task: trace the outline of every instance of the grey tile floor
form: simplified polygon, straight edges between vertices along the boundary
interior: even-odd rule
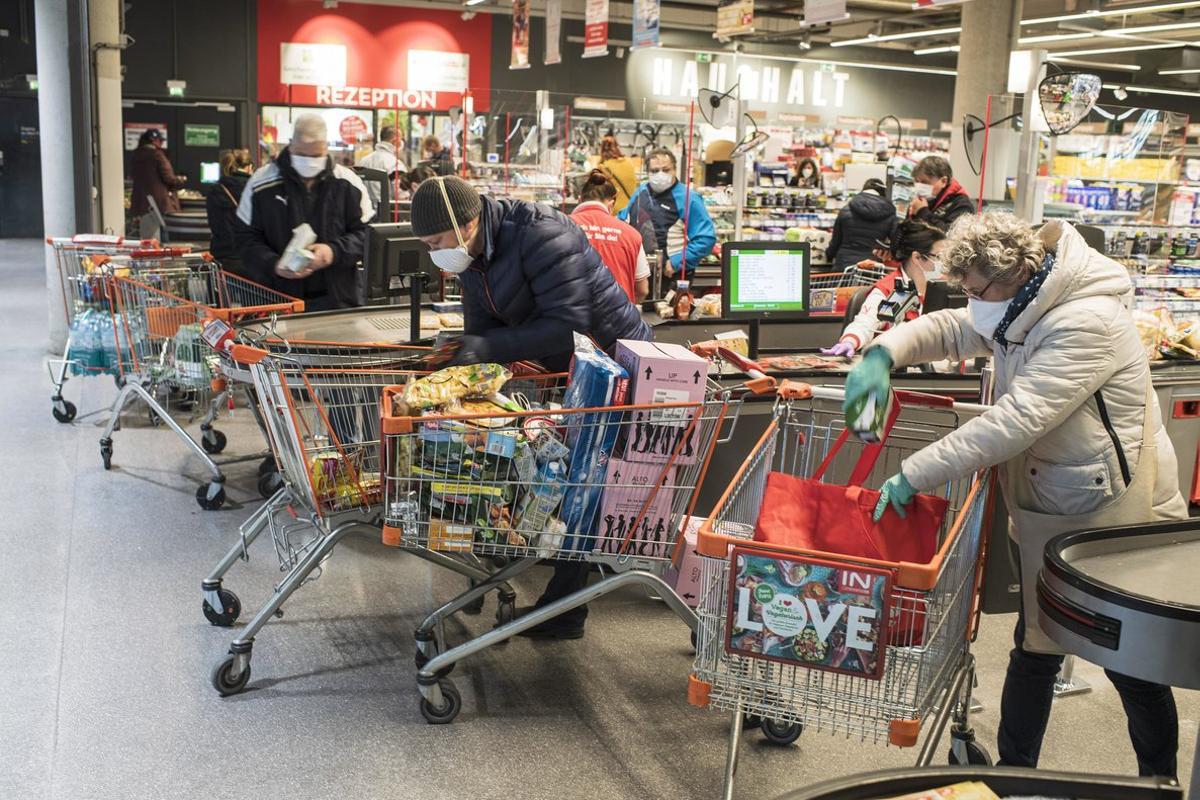
[[[228,469],[230,503],[217,513],[200,511],[192,496],[204,473],[168,432],[145,425],[145,411],[130,411],[115,438],[114,470],[102,470],[97,446],[102,414],[60,426],[50,416],[42,248],[38,241],[0,241],[0,605],[0,796],[3,800],[245,797],[328,798],[712,798],[719,793],[726,732],[725,715],[689,707],[684,696],[691,655],[686,631],[664,607],[634,590],[595,603],[586,638],[566,643],[513,642],[464,662],[455,672],[465,709],[454,725],[428,727],[417,710],[411,632],[426,611],[457,593],[461,581],[363,537],[338,549],[319,580],[302,588],[256,641],[251,690],[223,700],[209,687],[209,670],[226,650],[232,632],[209,626],[200,613],[199,581],[232,541],[238,524],[258,503],[253,462]],[[792,748],[774,749],[752,735],[743,749],[738,795],[765,798],[821,779],[911,762],[914,752],[807,734]],[[1043,765],[1094,773],[1135,772],[1118,698],[1099,670],[1083,664],[1078,671],[1096,690],[1055,703]],[[994,749],[998,698],[1013,617],[985,617],[977,648],[983,709],[973,720],[982,741]],[[227,581],[250,610],[265,599],[279,574],[270,544],[261,540],[248,564],[237,564]],[[111,379],[71,381],[66,392],[84,413],[105,407],[115,393]],[[230,454],[251,453],[262,445],[244,408],[219,424],[230,436]],[[1200,713],[1200,694],[1180,692],[1183,767],[1186,778]],[[490,625],[491,603],[482,617],[466,618],[449,633],[459,638]],[[524,600],[535,598],[545,575],[535,570],[517,585]]]

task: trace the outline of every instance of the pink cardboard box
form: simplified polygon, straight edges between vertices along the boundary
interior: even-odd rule
[[[630,403],[636,405],[655,405],[703,402],[710,363],[680,345],[629,340],[617,340],[615,360],[630,373]],[[675,464],[693,464],[697,459],[701,444],[697,426],[689,427],[695,410],[678,408],[632,412],[631,424],[626,432],[624,447],[617,450],[626,460],[662,463],[674,459]]]
[[[662,558],[671,555],[671,514],[675,493],[675,467],[662,464],[636,463],[614,458],[608,462],[597,530],[597,550],[608,553],[619,553],[631,526],[637,524],[637,529],[623,552],[633,557],[642,556]],[[653,493],[656,480],[660,485],[639,523],[639,514]]]
[[[698,530],[705,517],[686,517],[686,526],[683,534],[684,542],[677,566],[673,564],[665,575],[665,581],[674,587],[675,591],[688,606],[695,607],[700,603],[701,581],[701,558],[697,550]]]

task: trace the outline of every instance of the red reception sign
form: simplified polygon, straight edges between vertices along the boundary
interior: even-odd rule
[[[335,9],[324,9],[321,4],[286,0],[258,0],[258,101],[264,104],[429,110],[445,110],[462,103],[462,91],[471,88],[477,107],[486,108],[490,102],[491,29],[492,14],[480,14],[467,22],[456,12],[343,2]],[[308,71],[283,62],[284,45],[310,45],[316,67]],[[330,84],[298,82],[319,80],[330,74]],[[321,66],[335,63],[345,71]],[[297,82],[285,82],[286,75]]]

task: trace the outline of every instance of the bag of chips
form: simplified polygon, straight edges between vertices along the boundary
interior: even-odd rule
[[[469,398],[488,398],[497,393],[506,382],[512,378],[511,374],[503,365],[489,363],[483,364],[455,366],[444,368],[427,376],[410,381],[396,400],[396,414],[404,416],[426,409],[444,406],[454,401]]]

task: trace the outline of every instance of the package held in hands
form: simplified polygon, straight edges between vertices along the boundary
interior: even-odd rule
[[[294,273],[300,273],[313,262],[313,254],[308,248],[317,241],[315,232],[308,223],[302,223],[293,229],[293,234],[280,260],[280,266]]]
[[[561,519],[567,529],[567,536],[561,550],[582,552],[593,550],[595,531],[606,468],[618,435],[623,412],[596,410],[565,415],[566,440],[570,450],[567,489],[561,506]],[[625,370],[592,343],[586,336],[576,333],[574,358],[571,366],[569,386],[563,400],[564,409],[598,409],[627,403],[628,375]]]
[[[704,400],[710,363],[681,345],[630,340],[618,340],[616,347],[616,361],[630,373],[630,402],[634,405],[657,405],[698,404]],[[696,408],[661,408],[634,411],[626,440],[619,451],[625,460],[657,463],[694,464],[700,450],[698,423],[692,424]]]
[[[676,467],[663,464],[636,463],[614,458],[608,462],[598,529],[599,549],[605,553],[662,558],[670,555],[668,541],[674,538],[671,534],[672,508],[674,499]],[[645,515],[641,515],[642,507],[646,507]]]

